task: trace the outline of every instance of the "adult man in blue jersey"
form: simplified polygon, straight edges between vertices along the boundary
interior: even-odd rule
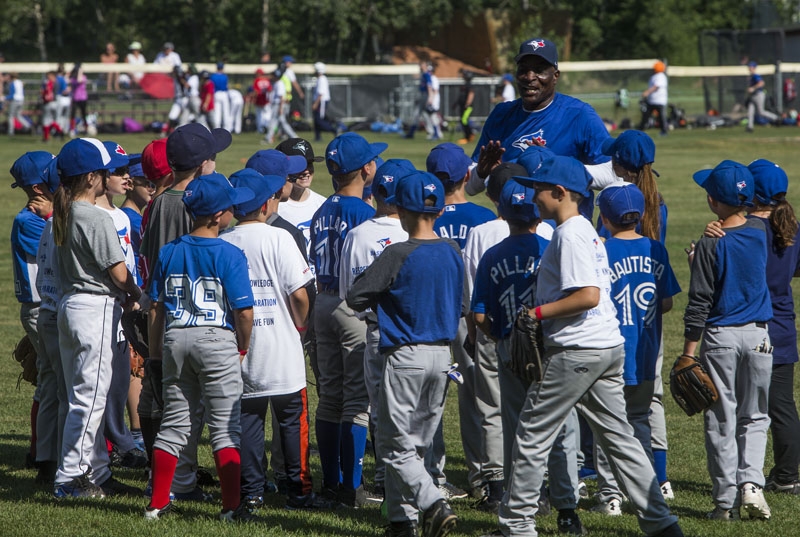
[[[574,157],[584,164],[594,179],[592,187],[600,189],[610,183],[618,180],[611,169],[610,158],[603,155],[601,148],[603,142],[609,135],[600,117],[590,105],[572,97],[555,92],[559,76],[557,46],[547,39],[535,38],[522,43],[515,59],[517,64],[516,78],[520,99],[498,104],[492,111],[487,119],[472,157],[478,164],[473,170],[466,188],[468,194],[473,195],[483,190],[483,182],[492,169],[502,161],[514,161],[530,145],[545,146],[557,155]]]

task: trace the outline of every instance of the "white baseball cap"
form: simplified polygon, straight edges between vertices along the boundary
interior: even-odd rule
[[[323,75],[326,71],[326,65],[322,62],[316,62],[315,64],[314,62],[314,67],[315,71]]]

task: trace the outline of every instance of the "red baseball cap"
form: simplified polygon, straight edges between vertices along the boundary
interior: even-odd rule
[[[141,164],[145,175],[148,180],[157,181],[172,171],[167,160],[166,149],[166,139],[159,139],[153,141],[145,147],[142,153],[142,157]]]

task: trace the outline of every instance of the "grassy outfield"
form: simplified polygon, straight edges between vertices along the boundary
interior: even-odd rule
[[[5,186],[0,201],[0,235],[6,238],[0,244],[0,355],[7,357],[0,361],[0,535],[29,536],[88,536],[145,535],[206,537],[266,535],[382,535],[383,520],[377,507],[316,513],[284,511],[280,497],[267,496],[267,506],[262,511],[267,527],[225,526],[213,519],[221,504],[184,504],[186,516],[147,524],[141,517],[147,501],[143,498],[55,502],[50,491],[34,485],[35,470],[23,470],[29,435],[29,412],[33,388],[25,383],[18,391],[15,384],[20,369],[10,356],[14,345],[23,332],[18,319],[18,306],[14,298],[9,238],[13,218],[25,202],[23,191],[7,187],[13,181],[5,170]],[[689,273],[683,248],[700,235],[706,222],[712,219],[703,191],[691,180],[691,173],[727,158],[747,163],[756,158],[770,158],[785,168],[792,179],[800,178],[800,163],[797,158],[800,141],[800,130],[792,128],[760,128],[748,135],[739,129],[679,131],[655,140],[658,148],[655,167],[661,175],[659,186],[670,210],[667,244],[678,279],[684,291],[688,289]],[[706,469],[701,417],[687,418],[667,395],[665,400],[670,443],[669,473],[676,497],[671,504],[688,536],[751,536],[796,535],[800,524],[798,498],[767,493],[774,519],[766,523],[747,520],[732,524],[704,521],[704,514],[713,507],[710,497],[710,483]],[[446,410],[447,473],[450,481],[462,487],[467,485],[457,417],[456,392],[452,390]],[[582,501],[580,514],[586,528],[596,537],[631,537],[642,535],[632,514],[612,518],[588,512],[594,501]],[[264,148],[255,134],[237,135],[231,148],[218,156],[217,169],[227,175],[241,168],[252,152]],[[496,528],[495,517],[471,509],[473,500],[459,500],[452,503],[460,518],[457,535],[477,535]],[[666,351],[665,368],[669,368],[682,346],[682,313],[686,303],[686,292],[677,296],[674,311],[666,315],[664,326]],[[44,145],[31,136],[0,139],[0,168],[7,170],[24,151],[44,149],[57,153],[61,144]],[[421,168],[433,143],[419,138],[410,142],[394,134],[383,139],[391,144],[384,157],[408,158]],[[117,139],[130,152],[140,151],[150,139],[150,135],[120,135]],[[332,190],[324,164],[318,165],[314,189],[327,196]],[[143,488],[145,480],[140,471],[118,470],[116,476],[129,483]],[[553,534],[556,528],[555,514],[537,520],[544,535]],[[201,465],[214,467],[206,435],[201,445]],[[790,198],[800,210],[800,188],[794,179]],[[317,457],[311,457],[316,485],[320,487],[321,475]],[[369,455],[365,461],[365,475],[371,480],[373,460]],[[312,415],[317,404],[313,386],[309,385]],[[315,145],[317,155],[325,153],[323,144]],[[487,199],[480,195],[475,201],[487,205]],[[767,455],[766,470],[771,466],[771,451]],[[366,138],[377,142],[379,137],[369,133]]]

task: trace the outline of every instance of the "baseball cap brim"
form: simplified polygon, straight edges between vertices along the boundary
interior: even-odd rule
[[[601,150],[604,155],[608,156],[612,156],[614,152],[612,148],[616,142],[617,138],[612,137],[608,137],[602,142],[601,146]]]
[[[373,153],[370,160],[374,160],[383,152],[388,148],[388,144],[381,142],[369,143],[371,152]]]
[[[534,188],[534,184],[537,182],[547,182],[545,181],[540,181],[531,177],[525,176],[513,176],[509,178],[515,181],[521,185],[528,188]]]
[[[693,174],[693,180],[701,187],[703,187],[713,171],[714,170],[709,169],[705,170],[701,170]]]
[[[251,189],[244,187],[233,187],[233,192],[231,196],[232,200],[232,205],[238,205],[251,200],[254,198],[254,193]]]
[[[307,169],[309,161],[304,157],[300,155],[287,155],[288,160],[289,164],[288,169],[288,174],[291,175],[300,173]]]
[[[519,54],[515,57],[515,63],[519,63],[521,59],[527,56],[537,56],[545,60],[549,64],[554,66],[558,65],[551,62],[549,58],[537,52],[526,52]]]
[[[221,128],[214,128],[211,132],[215,140],[215,153],[219,153],[225,150],[231,145],[232,141],[232,134],[228,130]]]

